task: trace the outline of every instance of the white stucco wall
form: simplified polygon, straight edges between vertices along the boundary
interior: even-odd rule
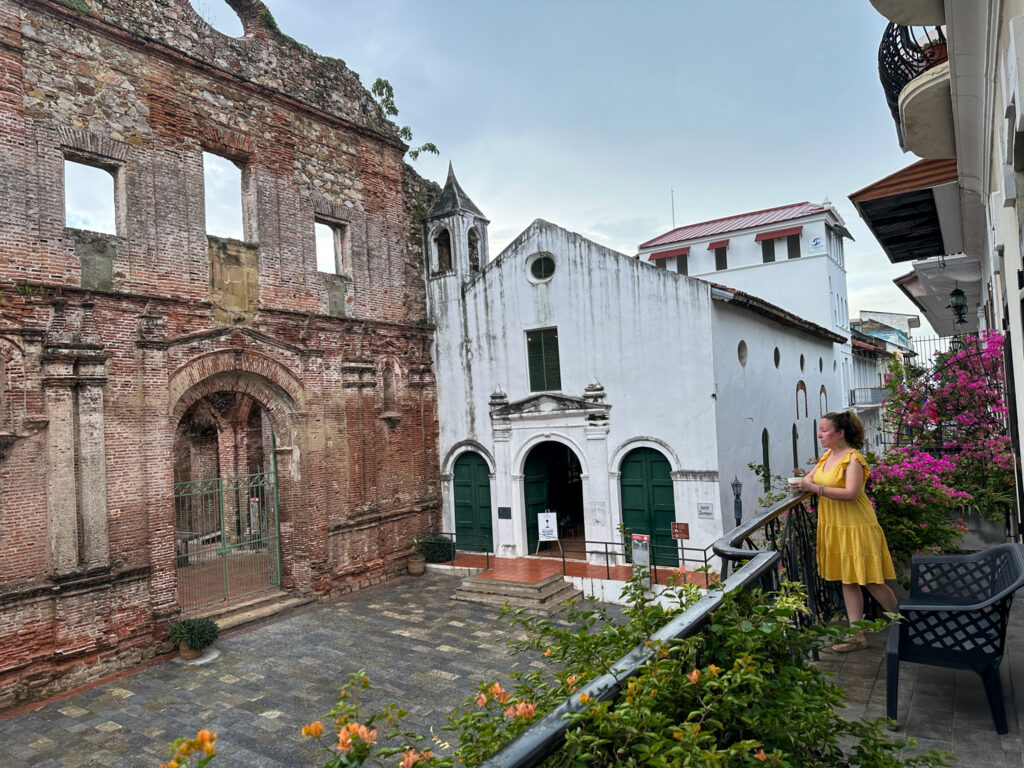
[[[616,527],[621,518],[617,472],[622,459],[633,447],[654,447],[665,455],[672,467],[676,520],[690,522],[692,546],[705,547],[722,533],[716,470],[714,379],[712,373],[710,289],[707,283],[659,271],[544,222],[536,222],[480,274],[464,285],[459,274],[429,280],[436,334],[434,350],[439,402],[442,473],[450,472],[456,446],[476,442],[499,464],[492,488],[492,505],[513,507],[512,522],[493,517],[495,538],[506,543],[513,536],[518,554],[523,554],[523,534],[518,528],[523,512],[522,471],[527,453],[537,443],[550,439],[570,446],[583,464],[587,539],[617,538]],[[513,422],[508,440],[495,443],[489,407],[490,394],[500,387],[512,403],[530,396],[526,343],[528,329],[558,328],[562,393],[580,398],[595,379],[603,385],[611,413],[604,436],[575,414],[538,414]],[[528,275],[528,258],[539,250],[552,254],[557,268],[549,281],[539,283]],[[711,504],[713,518],[697,519],[697,504]],[[446,525],[452,525],[450,499],[445,499]]]
[[[833,371],[833,343],[725,303],[716,302],[713,316],[715,373],[717,394],[718,465],[722,480],[720,497],[724,512],[732,523],[733,497],[729,484],[735,476],[743,483],[742,500],[745,520],[756,512],[763,489],[757,477],[748,467],[748,463],[762,464],[762,430],[767,429],[770,441],[770,466],[774,474],[788,476],[793,468],[792,427],[796,424],[798,454],[801,464],[815,456],[816,428],[825,405],[820,393],[825,386],[828,411],[837,409],[839,379]],[[747,346],[746,365],[740,364],[738,352],[741,340]],[[802,380],[808,397],[798,396],[797,386]],[[774,361],[776,347],[779,351],[779,366]]]

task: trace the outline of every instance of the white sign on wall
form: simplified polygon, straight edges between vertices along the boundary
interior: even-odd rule
[[[827,245],[824,237],[820,236],[814,236],[809,239],[808,250],[809,255],[817,255],[827,253]]]
[[[549,541],[558,541],[557,513],[545,512],[543,513],[538,513],[538,541],[544,542]]]
[[[698,519],[714,519],[713,505],[709,503],[697,503],[697,513]]]

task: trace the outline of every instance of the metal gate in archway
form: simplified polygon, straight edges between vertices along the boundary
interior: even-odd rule
[[[281,586],[280,544],[276,474],[276,470],[231,477],[218,477],[174,483],[176,566],[179,600],[185,612]]]

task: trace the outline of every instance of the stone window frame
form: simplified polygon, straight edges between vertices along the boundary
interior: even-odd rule
[[[200,182],[202,186],[204,204],[206,191],[203,173],[204,164],[202,158],[202,153],[214,154],[237,165],[241,172],[241,202],[243,242],[252,245],[259,245],[258,188],[258,176],[255,160],[256,148],[252,140],[247,135],[223,126],[205,122],[201,127],[199,141]],[[203,223],[204,235],[218,237],[206,231],[205,214]]]
[[[359,269],[367,264],[367,253],[365,216],[358,206],[337,203],[319,195],[310,195],[309,208],[312,212],[309,230],[311,236],[310,243],[312,247],[309,258],[313,274],[325,280],[344,279],[352,284]],[[316,263],[315,234],[314,227],[315,223],[323,223],[333,227],[344,227],[347,240],[347,273],[332,274],[318,271]]]
[[[315,247],[315,228],[317,224],[328,227],[332,234],[334,271],[326,271],[321,269],[319,255],[315,253],[316,270],[318,274],[336,276],[348,280],[352,280],[352,263],[351,228],[348,223],[332,217],[314,213],[314,249]]]
[[[107,171],[113,177],[114,233],[98,233],[111,238],[126,236],[128,224],[128,198],[125,168],[127,164],[129,145],[115,139],[90,132],[61,125],[58,129],[59,135],[59,150],[61,155],[60,188],[60,204],[62,224],[65,231],[88,231],[67,226],[65,160]]]

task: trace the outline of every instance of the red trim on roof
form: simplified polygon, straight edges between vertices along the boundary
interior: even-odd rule
[[[708,251],[714,250],[720,248],[727,247],[730,239],[722,239],[724,240],[712,241],[708,246]]]
[[[649,261],[653,261],[683,255],[688,255],[691,247],[687,246],[686,247],[678,248],[651,254],[649,257]]]
[[[801,234],[803,226],[797,226],[784,229],[760,233],[755,236],[755,242],[760,242],[766,240],[783,238],[788,236]]]
[[[803,202],[795,204],[727,217],[680,227],[642,243],[638,248],[649,248],[704,238],[779,223],[783,223],[823,214],[836,214],[830,209],[818,204]]]

